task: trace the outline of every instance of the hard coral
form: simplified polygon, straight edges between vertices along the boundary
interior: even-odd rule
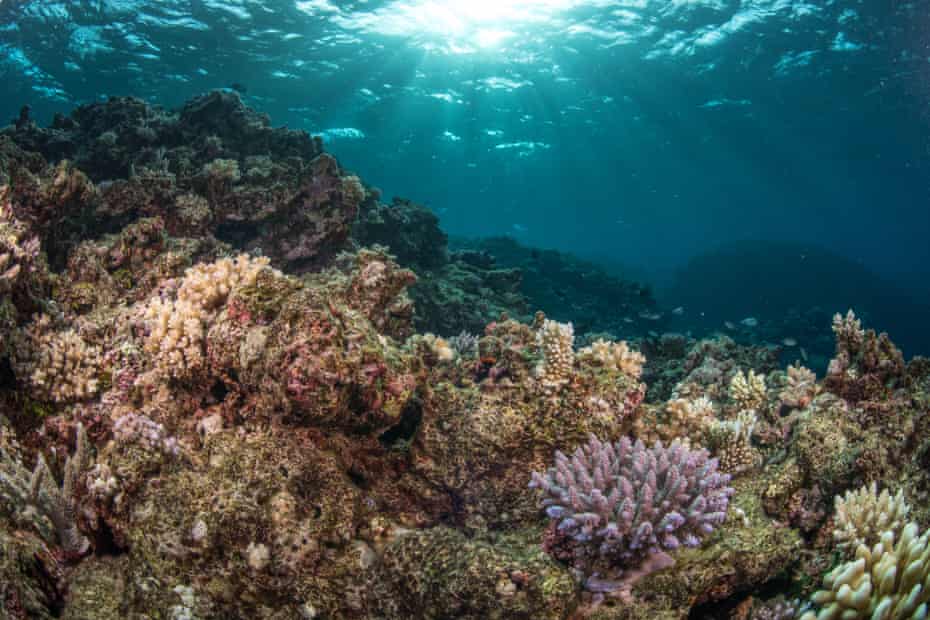
[[[591,345],[580,350],[579,356],[592,359],[598,363],[607,366],[612,366],[637,379],[642,375],[642,369],[647,359],[642,353],[631,350],[626,341],[614,342],[609,342],[603,339],[596,339]]]
[[[838,314],[834,317],[833,328],[836,338],[836,354],[829,364],[824,384],[826,389],[852,403],[886,399],[894,389],[899,388],[905,377],[905,365],[902,353],[890,340],[886,333],[878,334],[873,330],[864,330],[851,309],[844,318]]]
[[[887,531],[897,537],[905,524],[910,507],[904,499],[901,489],[895,495],[891,495],[886,488],[879,495],[876,484],[873,480],[871,486],[865,486],[854,492],[849,490],[844,496],[835,496],[835,528],[833,534],[834,538],[840,546],[852,550],[862,545],[870,546],[878,542],[881,535]]]
[[[737,406],[739,410],[754,409],[758,407],[765,401],[766,393],[766,387],[764,377],[755,373],[751,368],[745,375],[741,370],[733,375],[730,384],[729,394],[731,399]]]
[[[556,451],[556,464],[544,474],[533,472],[531,486],[543,491],[542,504],[555,527],[549,547],[558,556],[564,555],[578,568],[592,574],[599,566],[605,570],[633,569],[654,555],[677,549],[681,546],[695,547],[724,521],[732,488],[727,486],[730,476],[717,472],[717,462],[709,458],[706,450],[692,451],[676,442],[667,447],[658,442],[650,449],[625,437],[612,444],[602,442],[592,435],[586,445],[579,447],[571,457]]]
[[[818,392],[818,388],[815,374],[807,368],[799,364],[789,366],[786,372],[785,385],[779,395],[782,404],[792,408],[803,409],[808,406]]]
[[[801,620],[828,620],[834,618],[889,620],[921,619],[927,617],[930,595],[930,532],[920,533],[916,523],[908,523],[898,536],[889,531],[884,532],[875,546],[860,545],[856,551],[856,559],[838,566],[825,576],[823,582],[825,589],[817,591],[810,600],[820,608],[820,612],[809,611],[801,616]]]
[[[564,324],[546,318],[537,331],[537,343],[542,353],[543,357],[536,370],[542,389],[548,393],[558,392],[568,381],[573,370],[574,358],[573,342],[574,338],[574,331],[571,323]]]
[[[692,400],[681,398],[671,400],[666,403],[663,414],[657,407],[634,421],[634,428],[636,436],[646,443],[653,443],[658,440],[667,441],[678,440],[687,445],[703,445],[709,432],[717,421],[715,409],[710,399],[703,396]]]
[[[144,350],[153,355],[157,372],[179,379],[189,379],[202,369],[205,363],[205,335],[219,308],[236,287],[252,285],[260,271],[269,264],[266,258],[253,259],[243,254],[235,259],[224,258],[208,265],[199,265],[188,270],[178,289],[174,300],[157,297],[151,300],[144,310],[143,316],[148,332]]]
[[[87,342],[72,328],[55,332],[49,315],[41,315],[16,339],[17,345],[13,358],[16,370],[31,387],[36,398],[62,403],[88,399],[97,393],[99,386],[99,377],[104,370],[100,348]]]

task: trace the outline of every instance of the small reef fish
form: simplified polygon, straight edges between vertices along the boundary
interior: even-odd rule
[[[750,328],[754,328],[758,326],[759,322],[756,318],[752,317],[748,317],[739,322],[745,326]]]
[[[782,344],[787,347],[792,347],[797,346],[798,343],[796,339],[788,337],[782,340]]]
[[[807,362],[808,360],[808,355],[806,351],[802,346],[800,349],[800,354],[803,361]]]
[[[623,322],[630,324],[634,323],[634,321],[632,318],[628,317],[623,317]]]
[[[662,313],[652,313],[646,311],[639,313],[639,317],[646,320],[654,321],[658,320],[662,318]]]
[[[735,330],[737,326],[733,323],[729,321],[725,321],[724,323],[724,327],[729,330]]]
[[[671,311],[672,314],[678,316],[682,316],[684,313],[684,309],[682,306],[678,306],[680,307],[677,307]]]

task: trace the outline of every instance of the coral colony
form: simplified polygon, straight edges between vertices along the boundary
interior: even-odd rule
[[[741,345],[722,335],[698,341],[677,333],[622,339],[532,307],[552,290],[564,290],[594,313],[653,316],[655,303],[636,284],[604,278],[602,300],[592,285],[563,285],[556,273],[534,272],[536,298],[523,292],[520,269],[500,266],[486,249],[450,250],[434,215],[400,198],[388,204],[302,132],[274,128],[231,92],[205,94],[170,112],[127,97],[83,106],[41,128],[24,115],[0,134],[0,619],[287,619],[646,619],[707,618],[817,620],[926,618],[930,594],[930,361],[905,359],[886,334],[877,334],[846,308],[833,321],[836,350],[821,380],[799,359],[785,366],[774,347]],[[546,265],[571,264],[552,253]]]

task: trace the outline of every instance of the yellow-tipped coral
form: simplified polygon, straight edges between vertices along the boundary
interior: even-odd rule
[[[732,378],[730,383],[729,392],[730,399],[738,406],[739,410],[756,409],[762,405],[765,401],[766,395],[766,387],[764,377],[750,369],[745,375],[742,371],[737,371]]]

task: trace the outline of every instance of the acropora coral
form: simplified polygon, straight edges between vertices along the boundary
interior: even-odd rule
[[[570,561],[588,577],[587,587],[603,593],[629,587],[619,578],[623,571],[634,571],[651,562],[665,567],[673,561],[665,558],[665,551],[673,551],[681,547],[695,547],[723,523],[733,489],[727,486],[730,476],[717,472],[717,463],[704,451],[692,451],[676,442],[667,447],[658,442],[650,449],[625,437],[614,443],[604,443],[593,436],[570,456],[556,451],[555,465],[545,473],[533,472],[531,486],[543,492],[542,505],[552,524],[546,546],[555,557]]]

